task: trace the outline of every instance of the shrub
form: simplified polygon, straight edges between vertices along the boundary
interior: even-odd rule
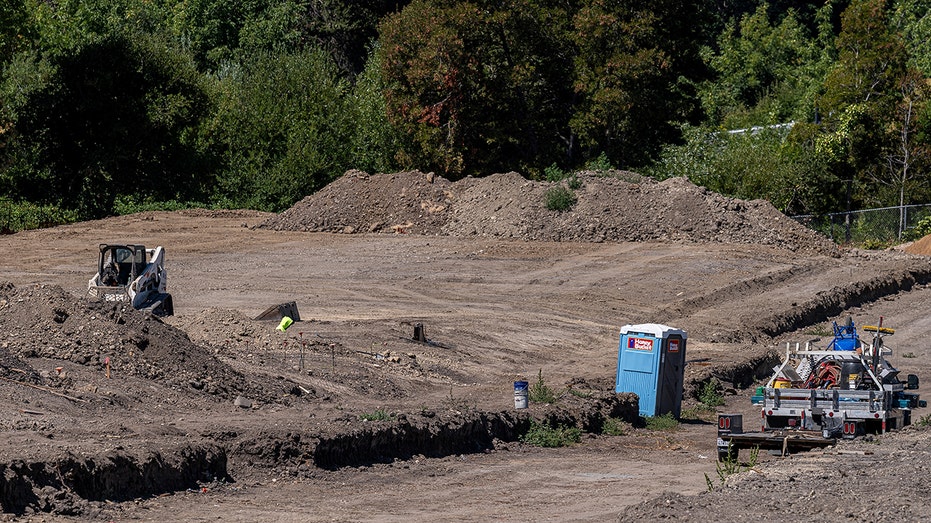
[[[538,374],[538,380],[530,386],[528,393],[528,400],[534,403],[555,403],[557,399],[556,395],[552,388],[546,385],[542,376],[542,368]]]
[[[587,170],[602,172],[608,171],[614,169],[610,162],[606,154],[603,151],[599,156],[593,159],[588,161],[585,166]]]
[[[603,425],[601,434],[613,436],[621,436],[626,434],[626,425],[621,419],[615,418],[608,418]]]
[[[725,402],[723,396],[719,391],[720,383],[716,378],[712,378],[703,385],[698,398],[702,404],[708,407],[715,407],[723,405]]]
[[[722,486],[728,477],[732,475],[755,467],[759,459],[759,447],[752,448],[750,454],[750,459],[743,469],[739,462],[736,453],[729,444],[727,453],[724,458],[716,463],[716,473]],[[706,472],[705,477],[707,486],[709,491],[713,491],[715,486]]]
[[[567,174],[554,163],[552,165],[544,169],[544,173],[546,181],[554,182],[558,182],[566,178]]]
[[[574,172],[567,180],[567,185],[570,190],[577,190],[581,188],[583,183],[581,181]]]
[[[550,210],[561,212],[568,210],[576,203],[576,196],[572,190],[562,185],[557,185],[547,190],[544,195],[546,208]]]
[[[0,198],[0,233],[10,233],[22,230],[50,227],[78,221],[79,217],[77,211],[64,209],[54,205],[38,205],[27,202],[19,202],[15,203],[5,198]]]
[[[553,448],[567,446],[581,441],[581,432],[580,428],[561,425],[554,427],[533,420],[529,429],[521,438],[521,442],[536,446]]]
[[[931,233],[931,216],[926,216],[918,221],[915,226],[904,233],[903,239],[910,240],[917,240]]]

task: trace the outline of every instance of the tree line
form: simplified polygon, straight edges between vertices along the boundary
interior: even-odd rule
[[[0,194],[21,205],[59,210],[66,219],[85,219],[142,209],[197,205],[281,211],[352,168],[373,172],[429,170],[452,179],[514,170],[536,180],[594,165],[643,172],[659,179],[681,175],[720,193],[746,198],[767,198],[787,214],[822,213],[852,208],[931,201],[931,104],[931,0],[723,1],[611,0],[9,0],[0,6]]]

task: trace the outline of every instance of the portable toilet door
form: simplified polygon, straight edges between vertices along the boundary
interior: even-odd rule
[[[684,373],[686,332],[659,324],[625,325],[621,330],[618,357],[616,392],[633,392],[639,396],[639,413],[643,416],[656,416],[671,412],[678,418],[680,414]]]
[[[686,338],[685,332],[680,331],[667,331],[662,339],[660,370],[660,382],[656,409],[659,416],[671,411],[676,419],[680,419],[684,377]]]

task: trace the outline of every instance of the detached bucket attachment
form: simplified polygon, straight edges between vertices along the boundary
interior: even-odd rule
[[[300,317],[296,303],[297,302],[292,301],[271,306],[255,318],[255,320],[272,320],[277,321],[287,317],[294,321],[300,321]]]

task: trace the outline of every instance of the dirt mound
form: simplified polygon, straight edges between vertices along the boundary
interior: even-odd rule
[[[401,233],[436,234],[447,220],[447,215],[452,197],[450,190],[452,184],[444,178],[416,171],[403,173],[370,175],[360,171],[352,170],[316,193],[305,198],[281,214],[270,218],[258,227],[280,230],[353,233],[358,232],[392,232]]]
[[[809,254],[836,254],[836,248],[832,242],[786,217],[765,201],[747,201],[725,197],[694,185],[682,177],[659,182],[633,176],[611,177],[588,173],[577,174],[581,186],[574,191],[577,200],[570,210],[560,212],[546,208],[547,193],[556,183],[528,181],[517,173],[496,174],[480,179],[468,178],[452,183],[442,178],[417,172],[369,175],[356,171],[351,171],[316,194],[307,197],[287,211],[266,221],[258,227],[284,230],[344,232],[403,232],[457,236],[484,236],[532,241],[600,242],[643,241],[653,240],[696,243],[717,242],[768,245]]]
[[[18,358],[44,358],[71,362],[99,369],[102,375],[109,364],[112,373],[132,376],[159,382],[171,388],[227,399],[242,394],[264,397],[279,396],[261,385],[248,381],[245,377],[191,341],[185,333],[164,323],[159,319],[122,303],[91,302],[76,298],[59,287],[41,285],[19,289],[10,284],[0,284],[0,367],[17,368],[29,375],[30,369],[17,361]]]
[[[907,253],[920,255],[931,256],[931,235],[927,235],[913,242],[903,249]]]

